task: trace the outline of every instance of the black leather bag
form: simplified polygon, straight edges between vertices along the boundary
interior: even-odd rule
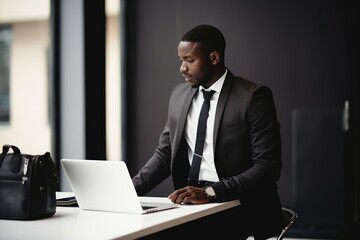
[[[55,165],[51,157],[49,151],[42,155],[38,155],[22,154],[17,146],[7,144],[3,146],[3,151],[0,155],[0,218],[5,219],[28,220],[44,218],[54,215],[56,211],[56,185],[58,181]],[[8,153],[11,148],[14,153]]]

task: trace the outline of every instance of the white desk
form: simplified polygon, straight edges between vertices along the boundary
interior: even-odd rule
[[[214,213],[220,212],[239,205],[239,201],[235,200],[224,203],[216,203],[197,205],[182,205],[178,208],[142,215],[91,211],[81,210],[76,207],[58,207],[54,216],[44,219],[28,221],[8,220],[0,220],[0,239],[9,240],[30,240],[34,239],[39,240],[58,240],[85,239],[89,240],[116,239],[134,239],[139,238],[171,228],[187,222],[201,218]],[[160,198],[146,197],[146,201],[161,201],[165,202],[170,201],[166,198]],[[58,193],[58,196],[68,196],[68,193]]]

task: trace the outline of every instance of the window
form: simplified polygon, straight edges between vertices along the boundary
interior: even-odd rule
[[[120,95],[121,91],[120,74],[121,74],[120,63],[120,50],[119,21],[120,1],[116,0],[106,0],[106,51],[106,122],[106,137],[107,135],[106,144],[107,159],[121,159],[121,99]]]
[[[11,40],[12,42],[11,28],[9,27],[0,26],[0,121],[1,123],[5,122],[9,122],[10,115],[9,100],[9,72],[10,58]]]
[[[16,145],[25,153],[39,153],[48,151],[52,151],[51,146],[52,139],[51,128],[49,120],[49,50],[50,28],[49,24],[50,8],[50,0],[34,0],[30,1],[14,0],[0,0],[0,147],[5,144],[11,144]]]

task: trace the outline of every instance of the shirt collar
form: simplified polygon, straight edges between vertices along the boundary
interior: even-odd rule
[[[214,83],[207,89],[205,90],[213,90],[217,92],[220,92],[225,79],[228,71],[226,68],[226,70],[222,76]],[[206,89],[202,86],[200,86],[199,89],[200,92],[202,89]]]

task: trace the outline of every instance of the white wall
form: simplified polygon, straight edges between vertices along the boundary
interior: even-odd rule
[[[50,8],[50,0],[0,0],[0,23],[10,23],[26,21],[33,21],[44,20],[49,18]]]

